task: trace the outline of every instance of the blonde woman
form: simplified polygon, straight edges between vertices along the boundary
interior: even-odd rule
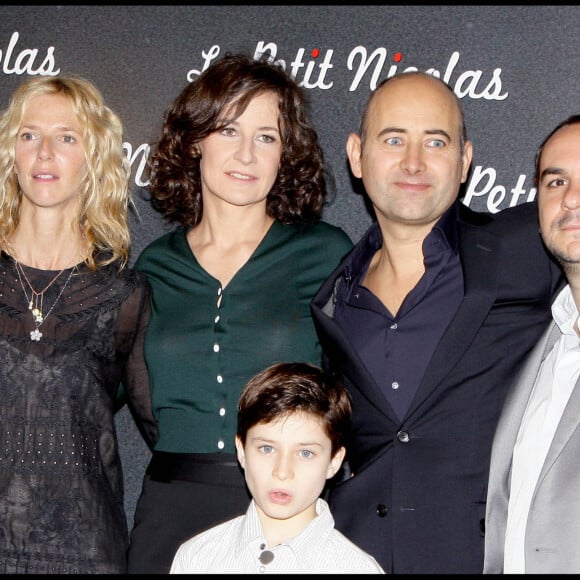
[[[144,277],[126,267],[129,253],[129,167],[122,148],[122,126],[118,117],[105,105],[101,94],[91,82],[75,77],[31,77],[17,88],[0,120],[0,573],[126,573],[127,527],[123,503],[122,474],[114,423],[117,391],[122,382],[148,442],[155,441],[155,424],[150,410],[148,382],[139,360],[148,315],[149,289]]]

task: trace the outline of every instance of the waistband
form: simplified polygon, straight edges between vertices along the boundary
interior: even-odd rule
[[[154,451],[146,473],[153,480],[161,482],[178,481],[184,481],[202,483],[245,486],[245,481],[242,470],[234,454],[216,453],[199,454],[177,453],[158,451]]]

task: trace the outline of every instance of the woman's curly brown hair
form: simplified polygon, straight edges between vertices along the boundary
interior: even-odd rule
[[[326,194],[326,183],[322,151],[317,134],[308,117],[306,100],[303,90],[280,65],[276,64],[266,55],[259,59],[239,54],[235,55],[228,53],[200,74],[198,78],[183,89],[165,114],[161,137],[149,161],[149,187],[153,205],[168,221],[192,227],[200,222],[203,210],[201,189],[200,159],[196,144],[214,132],[223,129],[223,114],[235,100],[235,117],[239,117],[254,97],[270,91],[279,96],[279,127],[282,140],[282,154],[277,178],[267,197],[267,214],[282,223],[315,222],[320,220]]]

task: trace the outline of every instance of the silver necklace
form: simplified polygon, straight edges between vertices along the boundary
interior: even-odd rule
[[[31,312],[35,328],[34,330],[30,331],[30,340],[39,342],[43,335],[39,328],[52,312],[64,292],[70,281],[74,272],[76,271],[76,265],[73,267],[59,293],[49,310],[45,314],[42,312],[44,300],[44,293],[52,286],[65,270],[61,270],[49,283],[42,291],[36,291],[28,279],[21,265],[14,259],[19,281],[26,299],[27,306]],[[29,297],[22,278],[23,276],[31,292]]]

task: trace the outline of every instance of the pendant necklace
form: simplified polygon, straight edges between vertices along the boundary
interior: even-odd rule
[[[30,331],[30,340],[39,342],[43,335],[39,328],[52,312],[57,303],[68,285],[76,269],[76,265],[72,268],[70,273],[52,305],[44,315],[43,311],[44,303],[44,294],[56,281],[63,273],[65,269],[61,270],[41,291],[36,291],[26,275],[22,266],[18,261],[14,260],[18,277],[20,283],[27,302],[28,308],[31,312],[35,327],[34,331]],[[31,292],[30,297],[24,284],[23,277]]]

